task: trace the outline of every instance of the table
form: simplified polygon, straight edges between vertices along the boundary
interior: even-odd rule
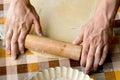
[[[16,60],[12,60],[12,59],[5,51],[1,46],[0,51],[0,80],[25,80],[31,76],[32,75],[36,73],[34,72],[42,71],[42,70],[50,67],[63,66],[69,67],[71,66],[73,68],[84,71],[84,68],[80,67],[79,62],[80,61],[75,61],[65,58],[58,58],[60,59],[54,58],[49,58],[41,56],[35,55],[37,54],[31,54],[33,53],[28,50],[25,53],[25,54],[20,55],[18,59]],[[94,73],[91,73],[90,76],[96,80],[119,80],[120,78],[120,45],[116,44],[113,44],[114,47],[112,48],[113,50],[114,51],[109,53],[111,54],[109,54],[104,65],[99,67],[98,71]],[[120,42],[120,37],[118,37],[119,39],[119,44]],[[114,50],[115,48],[115,52]]]
[[[0,80],[25,80],[29,78],[29,77],[37,72],[50,67],[63,66],[69,67],[71,66],[73,68],[84,71],[84,68],[80,67],[79,62],[80,61],[75,61],[65,58],[58,58],[60,59],[52,58],[48,58],[34,54],[28,50],[25,53],[25,54],[20,55],[18,59],[16,60],[12,60],[10,56],[10,55],[7,54],[1,44],[1,40],[0,43]],[[99,67],[98,71],[90,74],[90,76],[96,80],[120,80],[120,29],[118,28],[119,29],[114,29],[115,34],[116,38],[113,42],[111,49],[111,53],[110,51],[109,54],[104,65]],[[4,27],[4,15],[6,15],[6,12],[9,4],[7,3],[10,1],[6,0],[0,0],[0,29],[3,25]],[[3,8],[3,4],[4,2],[4,6]],[[3,15],[3,11],[4,9],[4,13]]]

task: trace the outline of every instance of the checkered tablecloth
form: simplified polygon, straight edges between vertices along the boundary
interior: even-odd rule
[[[26,51],[25,54],[20,55],[18,59],[16,60],[12,60],[10,56],[10,55],[7,54],[2,46],[1,41],[0,42],[0,74],[0,80],[25,80],[27,79],[36,72],[37,72],[50,67],[63,66],[68,66],[66,67],[72,66],[70,67],[75,68],[84,71],[84,68],[80,67],[79,62],[80,61],[75,61],[65,58],[58,58],[60,59],[53,58],[49,58],[41,56],[36,55],[29,51]],[[120,36],[120,29],[114,29],[115,34],[117,39],[114,40],[110,51],[108,56],[104,65],[99,67],[98,71],[90,74],[90,76],[96,80],[120,80]],[[4,27],[5,18],[9,4],[9,0],[0,0],[0,30],[3,26]],[[3,4],[4,2],[4,6]]]

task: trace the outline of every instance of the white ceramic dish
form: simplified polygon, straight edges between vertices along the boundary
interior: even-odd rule
[[[69,67],[55,67],[57,68],[52,68],[46,69],[41,72],[36,73],[36,74],[29,79],[30,80],[94,80],[92,79],[86,74],[82,72],[77,70],[78,69],[73,69]]]

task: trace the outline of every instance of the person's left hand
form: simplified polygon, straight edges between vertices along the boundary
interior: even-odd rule
[[[106,18],[102,17],[98,16],[100,17],[95,17],[91,19],[88,23],[83,26],[80,32],[80,34],[75,40],[73,43],[78,45],[82,43],[83,43],[83,48],[81,56],[80,63],[82,66],[86,67],[85,72],[88,73],[89,73],[92,68],[96,71],[98,67],[98,66],[103,64],[106,58],[110,44],[112,37],[112,28],[110,26],[110,20],[109,22]]]

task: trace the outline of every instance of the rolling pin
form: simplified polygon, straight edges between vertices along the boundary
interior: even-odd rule
[[[66,42],[55,40],[50,39],[46,37],[40,37],[36,35],[29,34],[26,36],[25,43],[25,48],[35,51],[39,52],[43,52],[51,54],[57,55],[68,58],[75,60],[79,60],[80,59],[80,55],[82,50],[82,46],[78,45],[76,45]]]

